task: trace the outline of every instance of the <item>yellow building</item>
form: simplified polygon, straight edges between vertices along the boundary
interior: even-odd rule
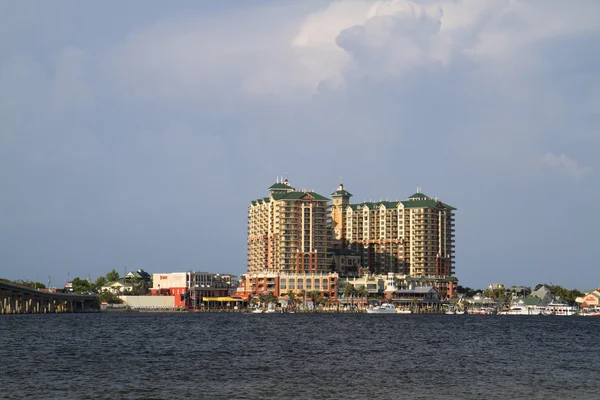
[[[428,197],[419,190],[405,201],[394,201],[366,202],[358,204],[350,204],[351,195],[341,184],[332,195],[333,201],[331,213],[334,247],[348,249],[362,256],[362,265],[376,274],[393,272],[413,276],[447,277],[453,275],[454,243],[454,208],[438,200]]]
[[[252,201],[248,210],[248,273],[265,271],[295,273],[319,273],[330,272],[330,261],[327,253],[330,243],[330,234],[327,227],[329,199],[310,190],[297,190],[291,186],[286,178],[280,182],[279,180],[269,188],[269,196],[264,198]]]

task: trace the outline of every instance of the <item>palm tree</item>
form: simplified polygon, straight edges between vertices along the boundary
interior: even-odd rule
[[[342,293],[343,293],[345,297],[349,297],[351,301],[351,308],[354,309],[353,299],[356,295],[357,293],[357,289],[353,286],[354,285],[348,284],[343,287]]]
[[[301,298],[303,306],[303,309],[307,308],[306,307],[306,299],[307,291],[305,289],[301,289],[299,293],[299,297]]]
[[[288,298],[288,304],[291,304],[293,308],[296,304],[296,298],[295,294],[293,290],[289,289],[286,293],[286,294]]]
[[[120,277],[118,272],[113,268],[108,274],[107,272],[106,279],[110,282],[114,282],[118,280],[119,280]]]
[[[413,312],[415,312],[418,306],[419,302],[420,301],[416,298],[415,297],[412,301],[413,307]]]
[[[313,310],[316,311],[316,308],[318,304],[322,303],[323,299],[324,300],[319,291],[317,290],[312,290],[309,294],[309,296],[311,299],[313,303]]]
[[[366,301],[364,302],[368,302],[369,291],[368,290],[365,285],[362,285],[357,291],[357,296],[360,297],[365,298]]]

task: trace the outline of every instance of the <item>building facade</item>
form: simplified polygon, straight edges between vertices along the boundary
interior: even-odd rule
[[[329,199],[309,190],[303,190],[299,191],[291,186],[286,178],[285,181],[277,182],[269,188],[269,196],[264,198],[252,201],[248,209],[248,272],[252,273],[264,271],[295,273],[323,273],[329,271],[330,263],[327,253],[329,247],[330,237],[327,224],[328,218],[328,203]]]
[[[291,291],[296,294],[318,292],[325,298],[329,300],[336,300],[338,296],[338,274],[334,273],[292,273],[263,271],[263,272],[243,274],[236,295],[242,295],[246,298],[260,295],[264,293],[270,293],[277,297],[285,295]]]
[[[202,272],[188,271],[190,272],[160,273],[153,274],[153,286],[151,290],[152,295],[157,295],[174,296],[174,303],[175,307],[190,307],[201,304],[203,298],[211,298],[229,296],[232,281],[238,282],[234,275],[227,274],[225,279],[219,274],[206,272]]]
[[[394,201],[366,202],[358,204],[350,204],[351,195],[341,184],[332,195],[333,201],[331,213],[334,247],[346,248],[361,256],[362,266],[367,268],[371,273],[380,274],[391,272],[411,276],[422,276],[442,278],[452,276],[454,272],[454,214],[455,208],[421,193],[420,189],[405,201]]]

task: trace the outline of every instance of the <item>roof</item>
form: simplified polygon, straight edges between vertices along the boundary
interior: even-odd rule
[[[414,287],[411,289],[402,289],[397,291],[397,293],[437,293],[437,289],[435,287],[431,286],[417,286],[419,287]]]
[[[431,199],[425,200],[415,200],[401,201],[397,202],[391,201],[369,202],[365,202],[357,204],[349,204],[348,207],[350,207],[354,210],[360,210],[366,205],[370,210],[374,210],[378,208],[382,205],[388,209],[392,209],[396,208],[401,204],[405,208],[437,208],[449,210],[456,210],[456,208],[442,202]]]
[[[103,287],[131,287],[132,285],[131,283],[123,280],[120,280],[116,281],[110,282],[102,286]]]
[[[535,296],[541,299],[543,299],[547,297],[552,295],[550,290],[545,286],[542,286],[536,290],[532,291],[530,295]]]
[[[418,192],[407,198],[410,200],[429,200],[432,198],[422,193]]]
[[[207,301],[226,302],[231,302],[242,301],[242,299],[241,298],[237,298],[226,296],[222,297],[204,297],[203,296],[202,301]]]
[[[353,195],[347,191],[343,189],[341,190],[337,190],[330,195],[333,197],[350,197]]]
[[[278,182],[272,185],[268,188],[269,190],[274,189],[295,190],[295,189],[288,184]]]
[[[272,195],[275,200],[297,200],[301,199],[306,195],[311,196],[314,200],[321,201],[329,201],[329,198],[323,196],[315,192],[309,191],[306,192],[302,191],[293,191],[286,193],[277,193]]]
[[[457,210],[453,207],[440,201],[433,200],[433,199],[428,198],[424,200],[413,199],[406,201],[401,202],[405,208],[439,208],[451,210]]]
[[[539,297],[533,296],[527,296],[524,300],[526,306],[535,306],[539,304],[541,300]]]

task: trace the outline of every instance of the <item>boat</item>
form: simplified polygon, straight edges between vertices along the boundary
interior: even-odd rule
[[[401,314],[412,314],[412,311],[410,309],[404,308],[400,308],[402,309],[398,309],[397,308],[396,313]]]
[[[595,311],[591,310],[589,311],[583,311],[579,313],[580,316],[591,317],[599,317],[600,315],[600,311]]]
[[[387,303],[376,306],[371,306],[367,307],[366,312],[369,314],[381,314],[396,313],[396,309],[395,309],[394,305]]]
[[[253,312],[250,313],[263,313],[263,310],[259,308],[257,308],[251,311]]]
[[[518,303],[513,303],[509,309],[502,310],[497,314],[502,315],[541,315],[544,310],[545,309],[537,306],[531,307],[527,307],[525,303],[521,301],[517,302]]]
[[[465,313],[464,310],[459,309],[455,307],[450,307],[452,308],[448,308],[445,312],[446,315],[462,315]]]
[[[494,310],[492,308],[486,307],[480,307],[478,308],[470,309],[468,313],[472,315],[490,315],[494,314]]]
[[[263,312],[268,313],[274,313],[278,312],[276,310],[272,308],[269,308]]]
[[[545,308],[543,312],[543,315],[570,316],[577,315],[577,307],[571,306],[561,301],[555,299],[549,304]]]

